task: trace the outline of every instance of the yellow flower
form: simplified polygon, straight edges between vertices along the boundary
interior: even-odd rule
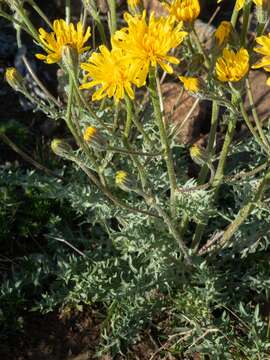
[[[198,0],[175,0],[170,4],[165,3],[164,6],[169,12],[170,16],[172,16],[175,20],[179,21],[188,22],[192,22],[199,16],[200,12],[200,5]]]
[[[236,53],[232,50],[226,49],[226,47],[223,51],[222,57],[218,57],[215,68],[218,79],[223,82],[236,82],[241,80],[245,76],[249,69],[249,55],[246,49],[242,48]]]
[[[169,56],[168,52],[179,45],[188,33],[182,31],[182,22],[175,26],[173,21],[168,17],[155,18],[154,13],[151,13],[148,24],[146,21],[146,12],[144,11],[142,15],[133,16],[127,13],[125,13],[124,17],[128,25],[115,33],[112,39],[113,47],[119,48],[123,50],[127,58],[131,61],[134,66],[134,70],[137,75],[140,85],[144,85],[150,66],[156,67],[159,63],[163,70],[169,73],[173,72],[172,67],[167,63],[178,64],[179,60],[173,56]]]
[[[100,53],[93,53],[87,63],[82,63],[81,68],[86,71],[84,82],[80,87],[82,89],[88,89],[92,87],[100,85],[100,88],[93,94],[92,99],[95,100],[100,100],[106,96],[110,97],[114,96],[115,100],[118,101],[124,98],[125,92],[132,100],[134,97],[134,92],[132,88],[132,84],[139,85],[134,71],[134,67],[129,60],[124,55],[121,49],[117,49],[113,48],[110,52],[104,45],[99,46]],[[90,82],[87,82],[88,77],[92,79]]]
[[[258,68],[262,68],[267,71],[270,72],[270,33],[267,34],[269,35],[264,35],[256,38],[256,42],[261,46],[254,48],[254,51],[260,54],[264,55],[259,62],[252,66],[252,68],[256,69]],[[270,86],[270,76],[267,81],[267,85]]]
[[[219,46],[220,46],[225,42],[227,42],[232,30],[232,26],[230,22],[226,21],[222,21],[216,30],[214,34],[214,35]]]
[[[198,78],[193,77],[189,77],[179,76],[179,80],[182,82],[185,89],[185,90],[196,93],[197,92],[199,91],[200,87],[200,82]]]
[[[87,28],[85,34],[84,32],[82,23],[78,21],[76,28],[72,23],[68,24],[62,19],[53,21],[53,32],[48,33],[42,28],[39,29],[39,37],[41,44],[44,48],[48,55],[40,54],[36,54],[37,58],[49,64],[56,63],[60,61],[62,56],[62,48],[66,45],[72,47],[76,50],[79,55],[86,51],[91,47],[84,47],[84,45],[91,35],[90,31],[90,27]]]

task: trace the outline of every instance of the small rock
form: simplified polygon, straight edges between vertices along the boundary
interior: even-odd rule
[[[197,99],[192,96],[187,92],[185,90],[180,100],[179,101],[179,96],[181,88],[181,84],[171,83],[166,83],[161,86],[164,102],[164,109],[166,120],[180,126],[196,100]],[[203,129],[204,125],[203,123],[205,118],[205,106],[204,102],[199,102],[195,107],[189,119],[183,125],[181,129],[178,134],[178,138],[180,143],[185,144],[189,144],[195,142],[201,133]]]

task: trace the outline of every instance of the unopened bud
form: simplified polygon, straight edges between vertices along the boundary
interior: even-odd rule
[[[54,139],[51,143],[51,148],[54,153],[59,156],[64,158],[68,158],[72,152],[72,149],[70,145],[65,141],[61,139]]]
[[[100,150],[103,150],[107,148],[108,142],[96,127],[88,126],[84,132],[83,136],[85,141],[91,146]]]
[[[216,41],[219,47],[224,46],[226,45],[228,41],[233,30],[233,28],[231,22],[227,21],[222,21],[216,30],[214,34]]]
[[[190,151],[190,155],[193,161],[198,165],[202,166],[206,163],[208,162],[208,157],[206,151],[206,150],[199,146],[195,144],[191,146]]]
[[[136,190],[135,181],[133,181],[133,180],[126,171],[120,170],[119,172],[118,170],[115,176],[115,184],[123,190],[129,192],[129,191]]]
[[[260,0],[258,3],[256,7],[256,14],[258,21],[258,23],[262,24],[266,24],[267,20],[268,21],[270,13],[270,4],[269,0],[262,0],[260,5]]]
[[[22,76],[17,70],[15,67],[9,67],[8,69],[7,67],[5,74],[5,78],[9,85],[16,91],[22,89],[24,80]]]

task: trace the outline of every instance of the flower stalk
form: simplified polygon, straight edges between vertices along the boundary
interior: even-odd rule
[[[164,152],[164,156],[167,168],[170,185],[171,199],[171,206],[173,211],[175,199],[175,192],[177,185],[176,178],[173,161],[172,153],[170,147],[169,140],[166,131],[165,125],[163,122],[163,118],[160,107],[160,103],[157,90],[156,78],[155,73],[155,69],[151,67],[149,74],[149,90],[154,110],[155,118],[159,129],[161,144],[162,142],[162,147]]]

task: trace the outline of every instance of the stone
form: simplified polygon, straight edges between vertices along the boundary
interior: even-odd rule
[[[179,96],[181,89],[181,85],[176,83],[168,82],[170,83],[164,83],[161,87],[162,92],[164,101],[164,110],[166,121],[180,127],[194,103],[196,100],[196,98],[190,95],[188,92],[184,91],[182,96],[179,100]],[[206,113],[205,108],[205,102],[201,101],[195,106],[194,110],[187,121],[182,125],[182,127],[178,133],[177,138],[181,144],[192,144],[200,137],[201,133],[205,132],[204,129],[205,126],[204,121]]]

